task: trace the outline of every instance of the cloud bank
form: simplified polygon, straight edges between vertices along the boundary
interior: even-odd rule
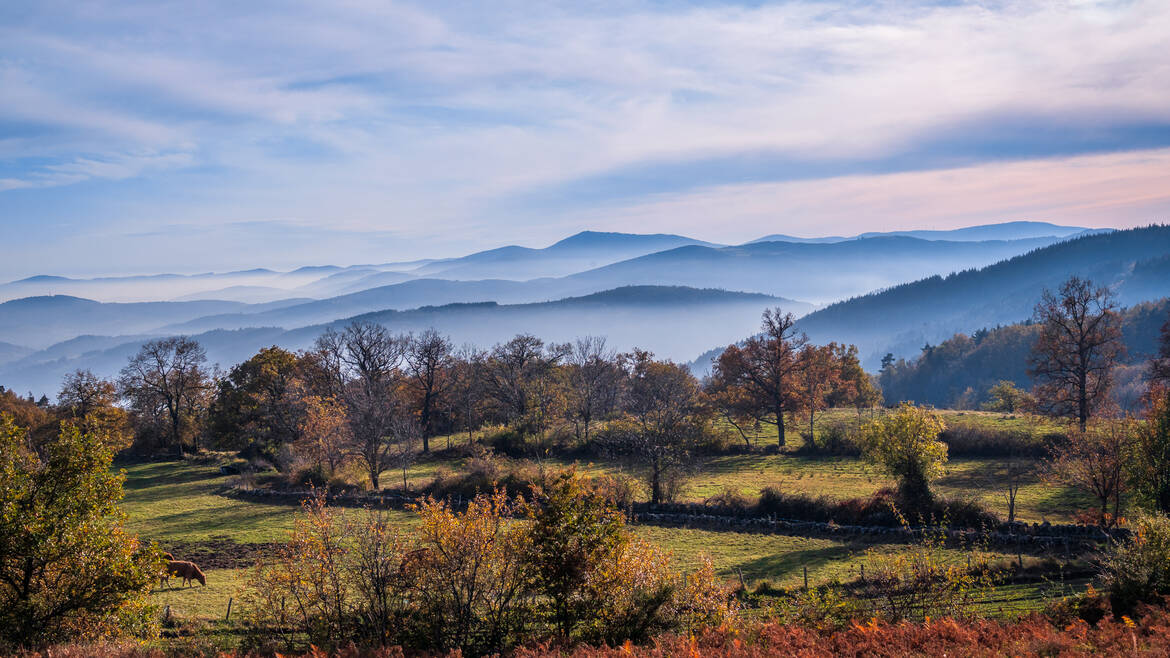
[[[807,235],[1029,219],[1112,227],[1166,220],[1170,207],[1170,58],[1165,53],[1170,7],[1160,1],[913,2],[661,3],[417,3],[350,0],[336,3],[259,2],[161,3],[153,2],[13,3],[0,10],[0,220],[12,251],[0,275],[210,269],[381,261],[447,255],[509,243],[543,245],[583,228],[680,232],[727,243],[776,232]]]

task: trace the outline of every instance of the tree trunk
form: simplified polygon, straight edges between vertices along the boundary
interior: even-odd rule
[[[652,467],[652,498],[651,503],[657,505],[661,503],[661,488],[660,467],[656,460]]]
[[[776,421],[778,432],[778,444],[780,448],[784,448],[786,444],[786,436],[784,420],[782,412],[776,414]]]

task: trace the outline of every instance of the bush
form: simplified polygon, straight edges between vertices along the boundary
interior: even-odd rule
[[[903,523],[897,491],[881,488],[869,497],[839,500],[824,496],[815,497],[803,494],[786,494],[773,485],[763,489],[754,510],[757,514],[787,519],[866,526],[897,526]],[[928,524],[943,523],[949,526],[977,529],[999,525],[999,518],[975,500],[935,498],[929,507],[918,510],[909,520],[916,524]]]
[[[288,481],[291,486],[302,488],[328,488],[330,481],[330,477],[322,465],[303,465],[290,471]]]
[[[1104,562],[1104,572],[1111,605],[1115,615],[1130,614],[1138,604],[1160,602],[1163,597],[1170,595],[1170,518],[1159,516],[1140,516],[1134,523],[1132,540],[1118,544]]]
[[[870,423],[861,435],[861,444],[865,458],[899,480],[899,499],[910,511],[921,512],[932,507],[933,495],[930,484],[941,475],[947,458],[948,447],[937,438],[945,428],[944,422],[933,410],[904,403],[893,412]]]
[[[1059,435],[1038,436],[1022,431],[990,429],[973,426],[951,426],[940,433],[939,440],[948,445],[948,453],[952,456],[985,457],[1042,457],[1046,455],[1050,441]]]
[[[709,563],[687,577],[671,573],[667,556],[626,529],[623,515],[573,472],[559,474],[546,487],[534,489],[534,501],[525,503],[510,498],[501,490],[474,498],[463,512],[432,498],[419,507],[420,525],[411,535],[398,535],[377,512],[358,520],[325,505],[323,496],[307,502],[289,543],[275,551],[272,560],[255,568],[247,597],[254,631],[250,648],[269,653],[283,645],[337,648],[352,643],[356,648],[398,645],[419,653],[455,651],[463,655],[484,655],[549,638],[617,644],[669,631],[692,631],[711,624],[727,625],[735,618],[729,592],[719,584]],[[526,510],[528,523],[514,523],[513,517]]]
[[[704,500],[704,505],[713,506],[726,510],[730,510],[738,512],[746,512],[757,504],[739,490],[729,487],[724,487],[721,492],[710,497]]]
[[[497,490],[502,490],[511,497],[529,498],[537,486],[545,477],[540,468],[531,462],[525,461],[509,462],[488,456],[470,458],[462,474],[454,474],[445,470],[440,470],[433,481],[423,489],[428,496],[443,500],[470,500],[479,495],[491,493]]]
[[[112,454],[99,436],[66,424],[34,452],[24,429],[16,426],[10,414],[0,414],[0,645],[33,646],[50,640],[91,639],[158,632],[146,598],[162,566],[161,554],[155,546],[141,546],[137,537],[124,531],[125,516],[116,507],[123,494],[122,476],[111,471]]]
[[[861,454],[861,448],[854,431],[849,423],[837,421],[829,424],[822,429],[820,433],[812,436],[802,432],[803,444],[796,450],[796,454],[820,456],[857,456]]]

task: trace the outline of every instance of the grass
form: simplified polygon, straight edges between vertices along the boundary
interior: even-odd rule
[[[169,545],[204,542],[265,543],[285,540],[298,510],[294,505],[233,498],[222,494],[230,479],[220,474],[217,463],[192,461],[127,464],[124,507],[130,530],[145,538]],[[852,579],[874,545],[866,542],[636,525],[635,533],[671,552],[677,569],[692,570],[708,555],[723,578],[737,579],[741,573],[749,587],[761,579],[788,586],[802,583],[806,567],[811,583]],[[684,500],[699,501],[728,489],[755,497],[764,486],[779,486],[783,491],[843,499],[868,495],[894,483],[857,457],[810,457],[784,453],[723,456],[707,460],[685,491]],[[248,574],[244,568],[207,568],[208,586],[183,588],[173,579],[170,587],[153,591],[152,600],[183,621],[195,621],[222,630],[229,599],[238,605]],[[997,475],[1002,459],[955,459],[948,463],[946,475],[936,484],[943,495],[976,497],[1002,516],[1006,516],[1006,504]],[[1075,511],[1089,507],[1091,501],[1065,488],[1048,486],[1034,476],[1019,490],[1016,517],[1026,521],[1068,522]],[[1041,432],[1058,429],[1022,416],[973,412],[942,412],[951,427],[969,424],[988,429]],[[1045,592],[1038,584],[1000,588],[987,603],[989,611],[1033,609]],[[433,454],[419,458],[406,472],[411,488],[422,488],[442,470],[457,472],[466,464],[464,459],[444,459]],[[611,464],[565,462],[553,459],[545,462],[551,469],[573,465],[586,476],[617,472],[622,468]],[[829,410],[817,424],[857,419],[852,410]],[[393,521],[407,528],[417,522],[410,512],[390,511]],[[382,475],[383,486],[400,486],[402,471],[388,471]],[[903,550],[896,545],[882,545],[875,548],[885,552]],[[437,451],[448,443],[442,436],[431,443]],[[948,549],[954,559],[962,559],[963,552]],[[790,433],[798,441],[799,426]],[[453,443],[467,443],[462,434]]]
[[[154,462],[126,467],[125,497],[121,508],[129,515],[129,529],[146,539],[160,541],[199,541],[228,538],[241,543],[269,542],[283,539],[291,528],[295,507],[225,497],[215,493],[225,486],[227,478],[219,474],[216,466],[173,462]]]
[[[152,601],[161,608],[170,607],[172,615],[181,620],[215,621],[225,619],[227,612],[229,600],[233,601],[233,617],[241,613],[240,602],[248,577],[248,569],[209,569],[205,571],[208,585],[202,586],[197,583],[188,587],[181,586],[181,578],[172,578],[166,587],[154,589],[151,596]]]

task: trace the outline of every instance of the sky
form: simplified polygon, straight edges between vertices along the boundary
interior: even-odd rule
[[[1170,220],[1170,4],[1164,0],[968,2],[592,2],[392,2],[388,0],[143,2],[8,0],[0,12],[0,281],[36,274],[77,275],[209,271],[383,262],[456,255],[507,244],[544,246],[580,230],[676,233],[733,244],[773,233],[808,236],[1030,220],[1094,227],[1123,227]]]

